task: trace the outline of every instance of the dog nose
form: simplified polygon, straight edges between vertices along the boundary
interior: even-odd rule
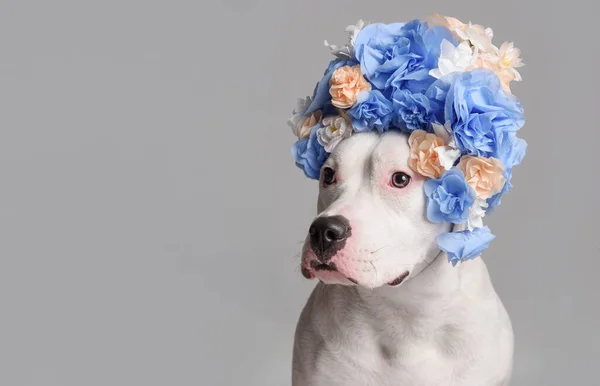
[[[319,217],[312,223],[309,229],[310,244],[319,261],[325,262],[344,246],[347,239],[351,234],[351,229],[348,220],[342,216],[331,216],[327,217]]]

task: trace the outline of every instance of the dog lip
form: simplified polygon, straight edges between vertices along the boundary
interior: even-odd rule
[[[408,277],[409,273],[407,270],[406,272],[405,272],[397,278],[391,282],[388,283],[388,285],[393,286],[397,286],[399,285]]]
[[[352,278],[348,277],[347,276],[347,280],[348,280],[353,283],[353,284],[358,285],[358,281]]]
[[[310,264],[313,269],[317,271],[321,270],[322,271],[337,271],[337,267],[334,263],[330,263],[326,264],[317,262],[318,261],[313,260]]]
[[[308,269],[306,267],[302,267],[301,270],[302,275],[307,279],[313,279],[314,277],[313,273]]]

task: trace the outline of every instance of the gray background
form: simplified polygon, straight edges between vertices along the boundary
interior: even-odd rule
[[[597,14],[586,0],[560,2],[511,0],[499,2],[463,1],[328,1],[232,0],[217,2],[179,1],[50,1],[0,0],[0,382],[1,386],[184,385],[289,385],[292,337],[298,314],[315,282],[304,281],[298,271],[300,245],[315,210],[317,186],[294,167],[289,149],[294,139],[286,123],[297,97],[310,94],[330,58],[322,40],[344,43],[344,27],[360,18],[386,22],[403,21],[437,12],[494,27],[496,44],[513,39],[524,54],[523,83],[513,86],[526,108],[528,123],[520,134],[531,144],[524,164],[515,170],[514,189],[487,222],[498,237],[485,255],[496,286],[511,315],[517,335],[514,386],[597,385],[600,314],[598,304],[600,252],[596,219],[600,216],[597,167],[600,138],[597,120],[599,77]]]

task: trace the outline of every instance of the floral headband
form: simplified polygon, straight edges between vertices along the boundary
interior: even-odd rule
[[[498,48],[492,44],[492,29],[434,14],[424,21],[416,20],[405,23],[381,24],[366,24],[361,21],[345,30],[350,33],[350,42],[342,47],[326,44],[335,56],[317,85],[312,96],[299,100],[289,124],[298,140],[291,149],[296,163],[310,179],[319,179],[320,170],[328,156],[341,141],[357,132],[398,130],[408,133],[410,150],[409,166],[416,172],[429,178],[424,185],[427,202],[427,217],[429,221],[459,224],[461,231],[440,234],[437,239],[439,248],[447,253],[452,264],[479,256],[495,236],[483,224],[483,217],[500,204],[501,198],[511,187],[512,168],[522,161],[528,144],[515,134],[525,123],[523,107],[511,93],[509,83],[522,80],[516,69],[523,65],[519,50],[506,41]]]

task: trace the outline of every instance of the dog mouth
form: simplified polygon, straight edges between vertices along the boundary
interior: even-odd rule
[[[304,266],[300,269],[303,276],[307,279],[315,279],[315,273],[320,271],[329,272],[334,272],[339,273],[337,266],[333,263],[322,263],[318,261],[314,260],[310,262],[310,269]],[[351,280],[352,282],[356,284],[356,280]]]
[[[409,273],[410,272],[406,271],[398,277],[392,281],[388,283],[387,284],[393,287],[399,286],[409,275]]]
[[[338,269],[335,263],[323,263],[316,260],[310,261],[310,266],[314,272],[324,271],[325,272],[335,272],[339,273]],[[399,276],[395,279],[386,284],[392,287],[396,287],[403,283],[410,273],[408,270]],[[314,274],[310,270],[303,267],[302,272],[303,276],[309,279],[314,278]],[[350,277],[344,275],[345,279],[354,284],[359,285],[358,281]]]
[[[333,274],[339,276],[339,280],[346,280],[350,283],[357,285],[359,284],[358,281],[341,273],[338,269],[335,263],[324,263],[314,260],[309,263],[311,268],[311,269],[302,268],[302,273],[307,279],[311,279],[315,277],[314,273],[323,272],[329,274]]]
[[[310,264],[312,268],[316,271],[321,271],[336,272],[337,270],[335,263],[321,263],[317,261],[313,260]]]

